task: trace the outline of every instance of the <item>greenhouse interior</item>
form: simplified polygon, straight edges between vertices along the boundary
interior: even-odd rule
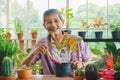
[[[0,0],[0,80],[120,80],[120,0]]]

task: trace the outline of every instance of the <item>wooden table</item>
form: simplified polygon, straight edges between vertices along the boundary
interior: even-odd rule
[[[34,80],[74,80],[74,78],[70,77],[57,77],[54,75],[33,75]]]
[[[34,80],[74,80],[74,78],[72,77],[57,77],[54,75],[34,75],[32,76]],[[102,80],[104,79],[100,79],[98,80]],[[84,80],[86,80],[85,78]]]

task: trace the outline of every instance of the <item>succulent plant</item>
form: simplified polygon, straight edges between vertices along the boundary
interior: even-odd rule
[[[2,61],[2,76],[12,76],[13,74],[13,63],[10,57],[4,57],[4,59]]]
[[[94,64],[89,64],[85,67],[85,71],[92,72],[96,71],[97,73],[97,66]]]
[[[84,74],[84,73],[81,69],[77,69],[75,72],[75,76],[83,76]]]
[[[97,66],[94,64],[88,64],[88,66],[87,64],[85,68],[86,80],[97,80],[97,73],[98,75]]]

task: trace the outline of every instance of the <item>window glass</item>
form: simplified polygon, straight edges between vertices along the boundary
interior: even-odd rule
[[[25,34],[24,35],[24,39],[28,38],[27,37],[27,32],[26,34],[27,30],[27,19],[28,21],[27,16],[27,0],[10,0],[10,24],[11,22],[10,26],[13,30],[14,28],[14,32],[11,33],[15,34],[13,36],[15,37],[12,37],[16,39],[17,37],[16,38],[16,33],[14,23],[14,21],[17,17],[20,21],[23,29],[23,31]]]
[[[39,36],[37,37],[41,38],[46,36],[47,34],[47,33],[43,26],[43,16],[44,10],[45,12],[48,8],[48,0],[30,0],[29,5],[29,26],[30,30],[33,28],[37,28],[39,33]]]
[[[83,1],[77,0],[69,0],[69,7],[72,8],[73,8],[74,17],[75,18],[71,19],[70,23],[71,23],[70,27],[73,28],[80,28],[81,27],[80,22],[81,20],[85,19],[86,21],[86,0],[81,0]]]
[[[100,31],[104,30],[103,31],[103,38],[106,38],[107,36],[107,26],[105,26],[106,30],[100,29],[101,28],[104,26],[100,26],[99,29],[93,26],[93,18],[99,19],[97,18],[103,17],[102,23],[103,22],[107,22],[107,0],[102,1],[104,0],[88,0],[88,23],[92,28],[92,30],[94,29]],[[90,31],[89,32],[88,34],[89,38],[95,38],[94,31]],[[93,37],[93,35],[94,35],[94,36]]]
[[[49,0],[49,8],[53,8],[61,10],[59,9],[64,8],[66,7],[66,0]]]
[[[66,6],[66,0],[49,0],[49,7],[50,9],[53,8],[57,9],[61,11],[61,8],[64,8],[65,10]],[[66,28],[66,21],[65,24],[63,28]],[[65,15],[62,16],[65,17]]]
[[[109,23],[116,21],[120,21],[120,0],[109,0],[108,4],[109,4],[108,8],[109,6],[108,11],[108,19]]]
[[[0,0],[0,28],[5,28],[6,26],[6,4],[5,0]]]

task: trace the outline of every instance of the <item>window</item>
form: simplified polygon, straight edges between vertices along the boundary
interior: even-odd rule
[[[24,39],[31,39],[31,28],[38,28],[39,32],[39,38],[41,38],[47,35],[48,34],[44,28],[42,24],[43,24],[43,12],[49,8],[54,8],[59,9],[68,7],[73,9],[73,13],[75,16],[75,17],[70,19],[70,29],[71,29],[73,34],[78,35],[77,31],[81,30],[81,26],[80,21],[83,20],[87,21],[90,26],[94,26],[92,24],[92,20],[93,18],[102,17],[104,18],[104,21],[110,23],[114,21],[120,21],[120,0],[81,0],[83,1],[79,0],[0,0],[0,28],[4,27],[5,28],[9,25],[8,27],[12,28],[11,29],[12,34],[14,34],[12,38],[15,39],[16,39],[15,29],[13,24],[9,24],[10,21],[13,21],[17,16],[22,22],[22,23],[24,30]],[[94,30],[90,29],[92,30],[87,30],[87,37],[89,38],[93,38],[95,37],[93,32]],[[104,30],[104,38],[111,38],[111,31],[107,30]],[[110,26],[106,27],[109,28],[109,27]]]
[[[6,1],[4,0],[0,0],[0,28],[5,28],[6,26],[6,17],[7,19],[6,14],[7,10],[6,5]]]

